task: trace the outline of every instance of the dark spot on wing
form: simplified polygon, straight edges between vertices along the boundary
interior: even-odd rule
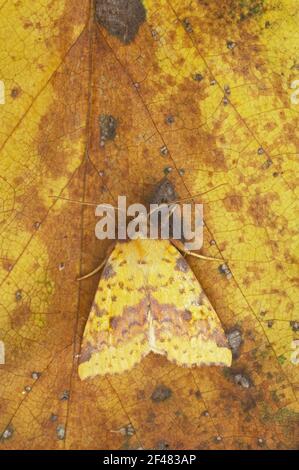
[[[185,273],[190,269],[188,264],[184,258],[180,256],[177,260],[176,263],[175,270],[180,271]]]
[[[79,364],[89,361],[93,352],[95,351],[95,348],[88,342],[85,347],[81,350],[81,353],[79,359]]]
[[[111,264],[107,263],[102,273],[102,278],[107,279],[108,279],[115,276],[116,273],[115,272]]]
[[[111,317],[110,320],[110,326],[112,329],[116,329],[119,321],[121,319],[118,317]]]
[[[95,302],[93,302],[92,307],[92,309],[97,317],[101,317],[106,314],[107,314],[107,311],[104,309],[100,309],[97,303]]]

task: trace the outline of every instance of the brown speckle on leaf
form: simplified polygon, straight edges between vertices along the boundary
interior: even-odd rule
[[[36,380],[41,376],[41,372],[33,371],[31,375],[31,377],[35,380]]]
[[[64,270],[65,266],[66,265],[62,262],[61,262],[58,267],[59,271],[60,271]]]
[[[183,25],[185,30],[189,33],[192,33],[193,31],[193,29],[189,19],[187,18],[186,17],[183,21]]]
[[[232,278],[232,274],[230,270],[230,269],[227,264],[224,263],[222,264],[218,267],[219,272],[224,275],[227,279],[231,279]]]
[[[175,120],[173,115],[169,114],[170,115],[167,115],[165,119],[165,123],[169,125],[173,124]]]
[[[195,73],[192,78],[193,78],[194,81],[198,81],[198,82],[203,80],[203,78],[204,78],[202,74],[198,73]]]
[[[18,97],[20,95],[21,91],[18,87],[14,87],[11,91],[11,97],[14,99]]]
[[[261,168],[264,170],[268,169],[273,163],[274,162],[270,159],[268,159],[263,163]]]
[[[102,147],[104,146],[106,141],[115,139],[116,134],[117,124],[117,120],[111,115],[103,114],[99,116],[100,137],[100,146]]]
[[[172,167],[165,167],[163,171],[165,175],[167,175],[172,172]]]
[[[135,430],[131,423],[119,429],[119,433],[123,435],[123,436],[130,437],[135,434]]]
[[[227,40],[226,44],[228,49],[232,50],[233,49],[235,48],[236,44],[235,42],[231,40]]]
[[[109,263],[108,262],[103,270],[102,274],[102,278],[106,279],[106,280],[115,276],[116,273],[115,272],[113,269],[112,265]]]
[[[4,440],[10,439],[13,435],[14,431],[14,429],[10,424],[4,431],[1,436],[1,439]]]
[[[151,396],[151,399],[155,402],[162,402],[166,400],[171,397],[172,393],[172,390],[164,385],[162,384],[156,387]]]

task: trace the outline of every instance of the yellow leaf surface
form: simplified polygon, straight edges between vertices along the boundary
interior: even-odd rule
[[[0,284],[0,339],[5,347],[5,364],[0,364],[0,449],[65,449],[106,448],[236,449],[259,448],[282,449],[298,447],[298,226],[298,106],[291,99],[293,81],[299,78],[298,47],[298,2],[294,0],[201,0],[143,0],[146,16],[133,39],[123,41],[96,21],[94,1],[48,0],[0,1],[0,77],[5,89],[5,103],[0,105],[0,201],[1,205]],[[235,350],[232,368],[208,367],[185,369],[151,353],[128,373],[79,381],[78,358],[83,331],[99,281],[99,275],[78,283],[78,275],[93,270],[106,254],[108,245],[94,237],[95,219],[94,208],[51,198],[56,195],[77,200],[117,204],[117,195],[126,194],[129,202],[143,202],[166,171],[181,198],[219,187],[197,199],[204,204],[205,228],[203,254],[223,259],[223,263],[190,259],[190,265],[211,301]],[[104,116],[113,116],[117,124],[115,136],[100,142],[100,124]]]

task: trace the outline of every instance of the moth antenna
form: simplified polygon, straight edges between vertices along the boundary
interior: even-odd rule
[[[196,195],[188,196],[189,197],[179,199],[174,201],[170,201],[169,203],[163,203],[169,205],[174,205],[184,201],[191,200],[195,198],[208,193],[222,186],[226,185],[226,183],[222,183],[222,184],[216,186],[204,192],[195,194]],[[159,207],[155,208],[148,214],[148,217],[150,217],[152,213],[159,209],[157,208]],[[171,211],[174,212],[174,209]]]
[[[168,204],[174,204],[182,202],[182,201],[191,200],[197,197],[204,195],[217,189],[222,186],[225,186],[226,184],[227,183],[222,183],[208,190],[201,193],[198,193],[194,195],[174,201],[172,201]]]
[[[184,244],[179,240],[175,239],[171,239],[171,243],[180,251],[187,255],[202,259],[206,260],[215,261],[221,261],[222,263],[226,261],[221,258],[209,257],[196,253],[193,252],[185,248]]]
[[[49,196],[50,198],[59,199],[72,203],[75,203],[83,205],[92,206],[96,206],[100,205],[105,207],[106,205],[107,207],[109,206],[119,211],[124,211],[115,206],[110,205],[112,204],[98,203],[80,201],[63,197],[61,196]]]

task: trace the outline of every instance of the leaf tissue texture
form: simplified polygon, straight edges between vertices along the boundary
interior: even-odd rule
[[[140,1],[0,0],[0,75],[1,87],[0,140],[0,337],[5,353],[0,365],[0,449],[155,449],[164,446],[171,449],[293,449],[298,447],[298,185],[299,109],[292,86],[299,78],[298,47],[298,0],[200,0]],[[233,354],[232,368],[209,366],[186,368],[170,362],[164,356],[151,353],[127,373],[81,380],[77,374],[82,336],[99,282],[99,274],[79,283],[75,278],[93,270],[106,255],[110,242],[95,239],[95,208],[51,197],[116,204],[118,195],[127,195],[127,203],[144,202],[164,175],[171,180],[180,198],[205,192],[195,200],[204,204],[204,242],[202,254],[224,260],[219,262],[188,258],[188,262],[219,317]]]

